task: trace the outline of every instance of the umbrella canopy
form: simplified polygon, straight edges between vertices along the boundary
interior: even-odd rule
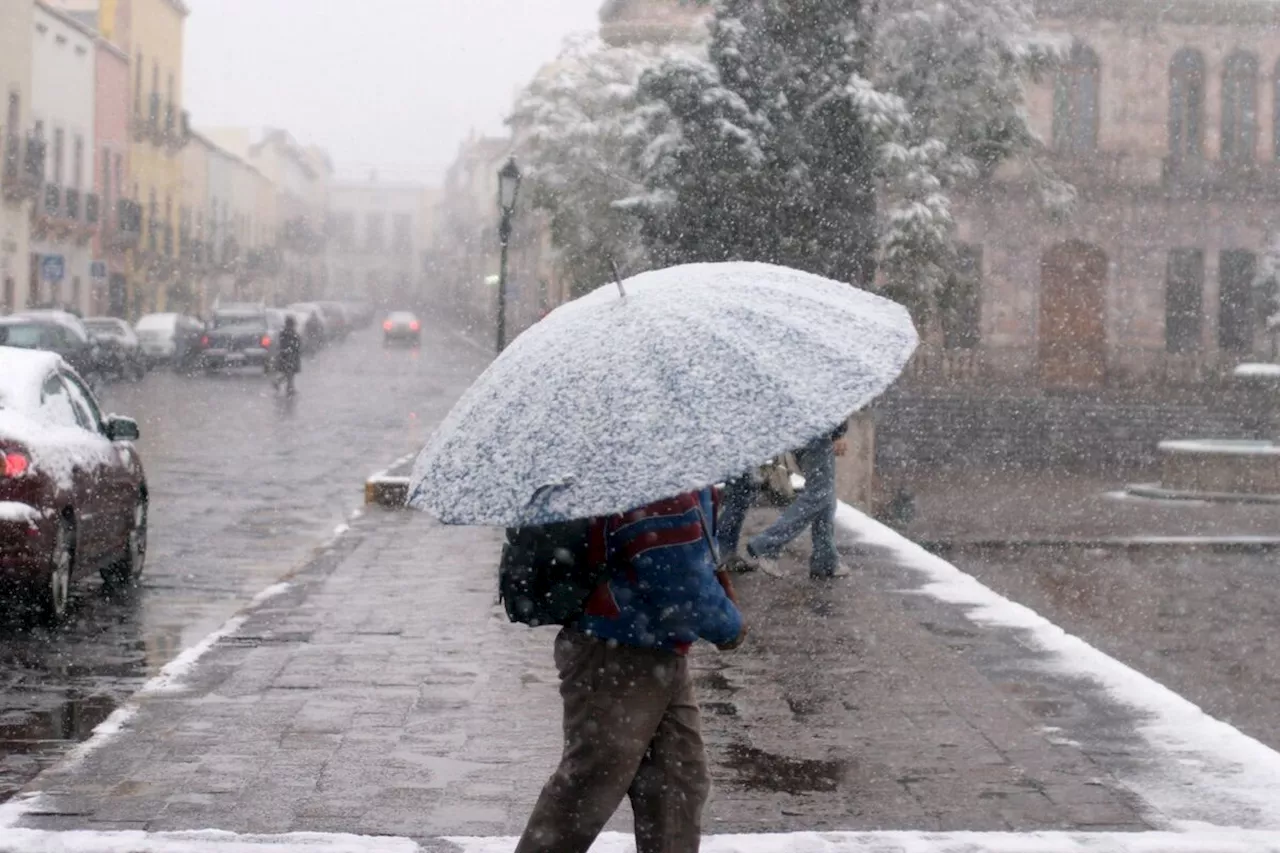
[[[919,341],[908,312],[900,305],[849,285],[783,267],[749,263],[685,265],[647,273],[607,287],[559,308],[518,338],[466,392],[421,453],[412,476],[409,503],[453,524],[519,526],[618,513],[732,477],[829,431],[883,392],[899,376]]]

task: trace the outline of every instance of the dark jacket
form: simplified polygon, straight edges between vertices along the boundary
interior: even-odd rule
[[[279,333],[279,350],[277,358],[277,369],[283,373],[300,373],[302,363],[302,343],[301,338],[295,328],[286,327]]]

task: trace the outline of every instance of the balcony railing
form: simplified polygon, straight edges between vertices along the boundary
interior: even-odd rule
[[[65,191],[64,198],[64,203],[61,211],[63,218],[74,222],[80,220],[81,206],[81,192],[77,189],[69,188]]]
[[[86,224],[95,228],[99,225],[100,219],[100,197],[96,194],[90,193],[85,195],[84,206],[85,213],[84,220]]]
[[[38,198],[43,184],[46,148],[43,139],[30,133],[24,137],[17,133],[7,135],[4,142],[3,182],[3,193],[5,198],[11,201],[22,201],[28,199]]]
[[[190,113],[185,110],[178,110],[170,104],[171,118],[167,120],[165,135],[165,145],[171,153],[179,151],[189,143],[191,136]]]
[[[46,217],[51,219],[61,216],[62,187],[54,183],[48,183],[44,185],[37,212],[38,216]]]
[[[111,247],[118,250],[130,249],[136,247],[140,241],[143,215],[142,207],[139,203],[126,199],[121,199],[117,202],[114,227],[111,229],[109,242]]]

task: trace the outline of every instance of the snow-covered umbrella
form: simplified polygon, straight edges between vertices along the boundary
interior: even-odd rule
[[[514,341],[462,397],[420,454],[411,479],[409,503],[453,524],[519,526],[618,513],[732,477],[831,430],[882,393],[900,374],[918,343],[917,331],[903,306],[851,286],[787,268],[755,263],[692,264],[642,274],[560,307]]]

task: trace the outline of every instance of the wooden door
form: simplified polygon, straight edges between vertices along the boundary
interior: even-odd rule
[[[1046,387],[1067,388],[1092,388],[1102,384],[1106,377],[1106,348],[1105,299],[1107,276],[1107,257],[1098,247],[1081,242],[1069,242],[1050,248],[1041,258],[1041,277],[1039,339],[1040,382]]]

